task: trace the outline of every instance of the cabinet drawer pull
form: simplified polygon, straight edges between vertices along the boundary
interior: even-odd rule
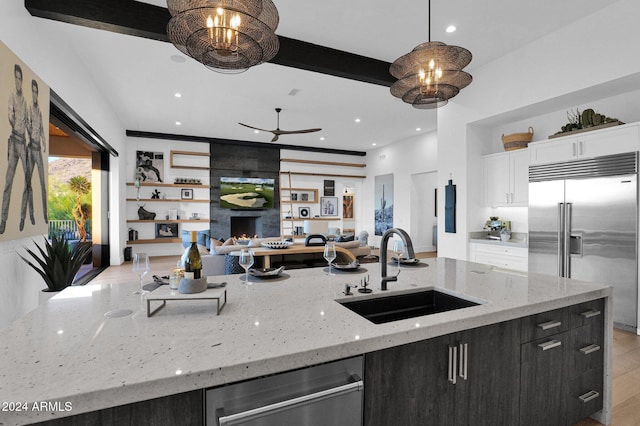
[[[469,344],[465,343],[464,344],[460,343],[459,345],[460,357],[460,363],[459,361],[460,369],[459,375],[463,380],[467,380],[468,357],[468,345]]]
[[[600,396],[599,392],[592,390],[578,397],[583,403],[586,403]]]
[[[547,330],[561,326],[561,321],[549,321],[544,323],[538,324],[538,327],[542,329],[543,330]]]
[[[448,380],[454,385],[456,384],[457,374],[457,347],[455,346],[453,347],[449,346],[449,352],[448,375]]]
[[[588,346],[587,346],[580,349],[580,353],[581,352],[586,355],[591,353],[599,351],[601,349],[599,345],[595,344],[593,344]]]
[[[598,310],[592,309],[591,310],[580,313],[580,315],[584,317],[585,319],[600,315],[602,311]]]
[[[562,342],[557,340],[551,340],[546,342],[538,344],[538,348],[539,347],[544,351],[557,347],[561,346]]]

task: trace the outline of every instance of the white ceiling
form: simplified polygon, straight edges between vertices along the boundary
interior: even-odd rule
[[[321,126],[322,132],[303,135],[282,136],[277,143],[365,151],[394,142],[435,129],[437,111],[417,110],[390,95],[389,88],[266,63],[239,75],[223,75],[208,70],[190,58],[180,64],[170,58],[182,54],[171,44],[51,21],[47,25],[68,39],[127,129],[134,130],[266,142],[271,140],[271,134],[254,132],[236,123],[240,122],[268,129],[276,128],[275,106],[283,108],[279,125],[284,131]],[[280,13],[280,24],[276,32],[280,35],[390,62],[428,39],[428,0],[391,3],[379,0],[321,1],[273,0]],[[473,59],[467,70],[472,74],[481,66],[561,27],[607,6],[607,2],[600,0],[434,0],[432,4],[432,23],[431,40],[465,47],[473,53]],[[166,7],[165,0],[145,0],[151,4]],[[444,30],[451,23],[459,29],[450,35]],[[299,90],[295,96],[288,95],[293,88]],[[456,100],[463,102],[464,89]],[[180,99],[174,97],[175,91],[183,94]]]

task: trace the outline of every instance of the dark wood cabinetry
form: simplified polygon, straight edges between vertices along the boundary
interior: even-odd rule
[[[365,356],[365,426],[398,424],[409,425],[550,425],[570,425],[603,409],[604,327],[604,301],[601,299],[497,324],[482,327],[370,353]]]
[[[204,425],[203,412],[203,390],[197,390],[140,402],[123,405],[105,409],[37,423],[40,426],[120,426],[125,425],[148,426],[172,426],[176,425],[191,426],[200,426]]]
[[[522,322],[522,336],[523,336],[520,398],[521,404],[520,425],[570,425],[601,410],[603,405],[604,327],[604,300],[597,300],[525,318]],[[538,339],[529,341],[532,337]]]
[[[518,415],[518,395],[519,355],[519,321],[510,321],[370,353],[365,356],[365,426],[395,424],[476,425],[517,424]]]

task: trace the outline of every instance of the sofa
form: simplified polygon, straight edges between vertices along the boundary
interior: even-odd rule
[[[231,258],[230,260],[228,254],[234,251],[239,251],[243,248],[261,247],[262,241],[272,241],[280,238],[274,237],[268,238],[253,238],[246,244],[240,244],[234,239],[228,239],[223,243],[214,239],[209,240],[210,251],[203,250],[203,246],[199,244],[201,248],[201,256],[203,267],[202,272],[204,276],[230,274],[242,272],[234,266]],[[362,246],[359,240],[354,239],[350,241],[336,241],[335,244],[348,250],[356,257],[369,255],[372,252],[368,246]]]

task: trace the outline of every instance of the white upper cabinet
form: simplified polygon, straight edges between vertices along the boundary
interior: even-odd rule
[[[628,152],[639,151],[639,136],[638,123],[631,124],[591,131],[529,144],[530,164],[534,165],[583,159]]]
[[[528,176],[529,154],[525,148],[521,150],[489,155],[482,157],[483,167],[483,202],[485,206],[493,207],[504,206],[528,206]]]

